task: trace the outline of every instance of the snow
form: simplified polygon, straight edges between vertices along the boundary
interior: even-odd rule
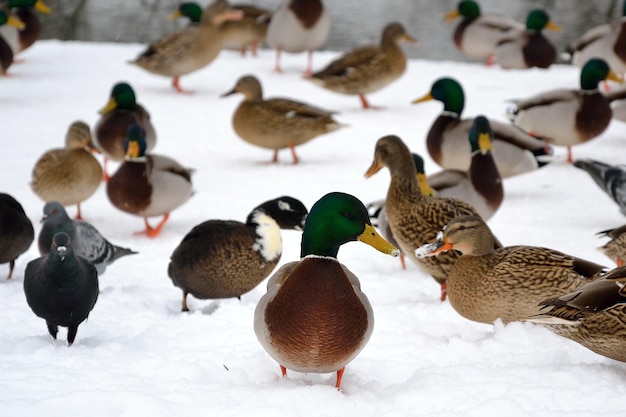
[[[272,73],[274,53],[264,49],[256,59],[225,50],[209,68],[182,78],[181,85],[195,94],[178,94],[171,89],[169,79],[149,74],[127,63],[143,49],[143,45],[42,41],[23,54],[24,62],[14,65],[2,81],[0,122],[2,138],[0,190],[18,198],[39,232],[43,204],[28,187],[32,165],[45,150],[62,146],[66,128],[79,118],[93,127],[114,83],[125,80],[135,88],[139,102],[149,109],[158,137],[154,153],[165,154],[194,169],[194,197],[173,213],[157,239],[131,235],[144,227],[141,219],[118,211],[109,203],[103,185],[82,207],[84,216],[112,242],[140,252],[116,261],[101,278],[101,294],[89,320],[80,326],[75,344],[68,349],[63,328],[56,342],[49,337],[44,321],[35,316],[26,305],[22,287],[25,264],[39,255],[35,244],[18,259],[13,280],[0,279],[0,416],[14,416],[314,416],[624,416],[626,365],[603,357],[531,323],[484,325],[465,320],[439,298],[439,285],[413,265],[402,271],[398,260],[356,242],[343,245],[338,258],[357,275],[374,308],[376,324],[370,343],[346,369],[341,392],[334,389],[335,375],[289,372],[286,379],[258,342],[253,331],[253,309],[265,290],[265,282],[239,300],[190,300],[191,313],[180,313],[182,291],[173,286],[166,273],[170,254],[191,227],[208,219],[243,220],[257,204],[286,194],[299,199],[308,207],[329,191],[347,191],[366,203],[385,196],[389,180],[387,169],[368,180],[363,175],[371,163],[376,139],[394,133],[424,157],[428,174],[439,170],[425,150],[424,138],[431,122],[443,108],[438,101],[413,106],[409,102],[429,91],[432,82],[443,75],[458,78],[466,92],[465,116],[481,114],[505,121],[506,99],[521,98],[547,89],[578,86],[578,69],[559,65],[546,70],[508,71],[479,64],[414,59],[400,81],[368,97],[377,110],[361,110],[358,98],[334,94],[301,79],[306,56],[283,54],[285,74]],[[625,223],[616,206],[585,173],[565,163],[565,148],[556,148],[557,161],[539,171],[505,180],[505,202],[488,224],[503,243],[546,246],[610,266],[612,262],[595,249],[605,242],[594,233]],[[261,80],[266,96],[287,96],[340,112],[336,119],[348,126],[298,147],[299,165],[292,165],[288,150],[280,153],[280,163],[271,165],[271,151],[249,145],[236,136],[229,121],[242,96],[219,98],[243,74],[254,74]],[[612,163],[624,162],[626,125],[615,120],[599,138],[574,148],[574,157],[591,157]],[[282,264],[299,258],[300,231],[284,231]],[[337,57],[337,52],[315,53],[315,68]],[[0,265],[0,277],[8,274],[8,265]]]

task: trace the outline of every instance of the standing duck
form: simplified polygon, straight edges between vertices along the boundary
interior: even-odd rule
[[[200,25],[187,27],[171,33],[153,43],[131,63],[149,72],[168,77],[172,77],[172,86],[179,92],[184,92],[179,83],[180,77],[203,68],[210,64],[218,55],[222,48],[223,36],[219,30],[219,25],[228,20],[240,20],[244,13],[231,8],[226,1],[216,0],[203,10]]]
[[[466,56],[474,58],[484,59],[487,65],[491,65],[494,61],[494,52],[499,41],[504,37],[513,33],[520,33],[524,31],[525,27],[522,23],[508,17],[494,13],[482,13],[479,5],[476,1],[470,0],[462,0],[457,5],[457,9],[453,11],[446,13],[445,19],[450,22],[454,21],[461,16],[461,20],[456,27],[453,33],[453,41],[458,50]]]
[[[191,179],[192,171],[180,165],[177,161],[165,156],[146,153],[146,143],[141,125],[133,124],[128,129],[126,144],[126,158],[108,182],[106,190],[109,200],[116,208],[127,213],[143,217],[146,229],[134,234],[144,234],[151,238],[157,237],[168,218],[171,211],[185,203],[193,194]],[[150,226],[146,218],[153,216],[163,216],[161,222],[155,227]]]
[[[0,27],[0,35],[8,42],[12,49],[14,54],[18,54],[33,45],[38,38],[42,30],[42,26],[37,15],[34,11],[35,10],[44,14],[49,14],[52,10],[41,0],[8,0],[7,5],[8,9],[12,10],[14,14],[23,24],[22,28],[8,25]]]
[[[597,233],[597,235],[607,237],[611,239],[599,248],[600,251],[617,264],[617,266],[623,266],[626,262],[626,225],[622,225],[622,226],[612,229],[605,230]]]
[[[526,30],[519,32],[513,32],[499,41],[494,53],[495,60],[502,68],[509,69],[523,69],[535,67],[542,68],[547,68],[556,62],[557,56],[557,50],[553,43],[545,37],[542,31],[545,28],[555,31],[561,31],[560,27],[551,21],[547,13],[539,9],[531,11],[528,15],[526,23]]]
[[[52,149],[44,153],[38,160],[33,168],[30,186],[35,194],[44,201],[57,201],[64,206],[77,205],[77,219],[82,219],[80,204],[95,193],[102,181],[103,171],[99,163],[89,150],[92,138],[89,126],[85,122],[77,121],[71,124],[65,138],[65,148]]]
[[[25,213],[21,204],[14,198],[10,195],[5,193],[0,193],[0,264],[9,262],[9,273],[6,279],[11,279],[15,264],[15,260],[29,249],[34,239],[34,229],[32,223]]]
[[[127,82],[119,82],[113,86],[108,102],[100,111],[101,116],[95,126],[94,144],[104,155],[104,178],[107,182],[109,178],[107,167],[107,160],[122,161],[125,155],[124,144],[129,126],[136,123],[142,127],[147,146],[147,152],[151,151],[156,143],[156,134],[148,112],[141,104],[137,103],[135,93],[132,87]]]
[[[299,372],[337,373],[335,388],[340,389],[342,377],[346,366],[365,346],[373,332],[374,318],[372,308],[367,297],[361,290],[358,278],[345,266],[337,260],[338,249],[345,243],[359,240],[386,254],[397,256],[399,251],[379,236],[371,225],[367,210],[359,200],[348,194],[334,192],[326,195],[313,205],[305,223],[301,245],[301,260],[284,264],[270,279],[267,285],[267,292],[258,302],[254,315],[254,330],[259,341],[268,354],[279,363],[284,377],[287,369]]]
[[[508,116],[514,124],[554,145],[567,146],[568,152],[568,162],[573,163],[571,146],[587,142],[603,133],[609,125],[612,117],[612,110],[609,102],[599,90],[598,85],[601,81],[608,79],[623,83],[622,79],[612,72],[606,62],[600,59],[592,59],[585,64],[580,73],[580,89],[561,89],[551,90],[520,100],[514,100],[514,107],[508,109]]]
[[[402,24],[394,22],[387,25],[382,32],[380,45],[366,45],[346,53],[341,57],[333,61],[323,69],[310,75],[307,79],[331,91],[349,95],[358,95],[364,108],[370,107],[365,95],[380,90],[396,80],[403,75],[406,69],[407,59],[399,45],[402,41],[416,44],[418,41],[409,35]]]
[[[626,267],[619,267],[605,274],[602,278],[586,284],[564,295],[543,300],[540,304],[541,309],[539,314],[531,316],[528,320],[540,324],[555,333],[576,342],[598,354],[622,362],[626,362]]]
[[[493,235],[484,221],[479,216],[460,216],[448,222],[436,239],[417,249],[416,255],[423,259],[454,250],[462,254],[451,269],[446,282],[450,304],[462,316],[473,321],[490,324],[499,319],[506,323],[525,319],[537,311],[537,304],[547,297],[557,294],[571,291],[590,281],[607,269],[603,266],[547,248],[517,245],[494,249]]]
[[[619,165],[608,164],[603,162],[587,158],[574,161],[574,166],[586,172],[598,186],[602,190],[616,203],[621,213],[626,216],[626,165],[619,164]]]
[[[202,299],[237,298],[253,289],[271,273],[280,260],[282,252],[282,242],[280,229],[289,229],[302,230],[308,210],[300,201],[286,195],[263,203],[252,210],[245,223],[232,220],[208,220],[194,227],[183,239],[172,254],[168,268],[168,274],[175,286],[183,290],[182,311],[189,311],[187,304],[187,294]]]
[[[308,104],[284,98],[263,99],[262,87],[258,79],[250,75],[240,77],[233,89],[220,96],[224,97],[239,93],[243,94],[245,98],[234,113],[232,121],[234,130],[244,141],[260,147],[274,150],[272,162],[278,162],[278,150],[287,148],[291,150],[294,165],[299,162],[295,147],[303,144],[322,134],[329,133],[343,126],[332,118],[333,112],[328,111]]]
[[[376,144],[373,162],[365,174],[367,179],[385,167],[389,169],[391,176],[391,181],[388,189],[385,206],[388,220],[391,230],[403,253],[407,256],[418,266],[433,277],[441,286],[441,301],[446,300],[446,279],[451,269],[459,256],[456,252],[451,252],[440,258],[419,258],[415,256],[415,249],[433,240],[444,226],[454,218],[463,215],[478,215],[475,209],[466,202],[453,198],[428,197],[422,194],[419,187],[416,168],[408,148],[399,137],[391,135],[380,138]]]
[[[0,70],[3,75],[7,75],[8,68],[12,65],[14,58],[14,53],[12,48],[8,41],[4,37],[0,36]],[[25,27],[24,23],[19,20],[18,18],[8,14],[4,11],[0,9],[0,28],[8,25],[9,26],[21,29]]]
[[[321,0],[283,0],[273,14],[267,30],[267,44],[276,51],[275,72],[282,73],[280,57],[282,51],[293,53],[307,52],[309,57],[305,75],[310,75],[312,71],[312,61],[313,51],[321,47],[325,42],[330,31],[331,19]]]
[[[45,320],[50,335],[56,340],[59,326],[68,327],[67,340],[69,346],[73,345],[77,332],[78,326],[87,319],[89,314],[95,306],[99,292],[98,276],[95,267],[88,261],[74,253],[70,237],[67,233],[59,232],[53,238],[49,254],[31,261],[27,264],[24,280],[24,291],[28,305],[35,314]]]
[[[427,135],[426,144],[430,157],[440,166],[445,169],[455,169],[468,172],[471,160],[471,151],[468,139],[469,132],[473,123],[473,118],[460,118],[464,108],[465,95],[462,88],[458,81],[445,77],[437,80],[432,84],[430,92],[412,102],[414,104],[436,99],[444,104],[444,110],[433,122]],[[541,140],[530,135],[518,127],[494,120],[489,120],[493,135],[492,141],[494,150],[493,155],[498,171],[503,179],[535,170],[547,163],[545,157],[552,154],[552,149]]]

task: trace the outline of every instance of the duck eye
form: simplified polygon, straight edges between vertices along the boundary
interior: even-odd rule
[[[341,213],[342,216],[348,219],[350,219],[352,217],[350,212],[346,210]]]

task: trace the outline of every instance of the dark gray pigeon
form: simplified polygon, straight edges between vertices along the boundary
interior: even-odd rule
[[[16,258],[25,252],[29,249],[34,239],[34,231],[32,223],[25,213],[20,203],[8,194],[0,193],[0,264],[9,262],[9,273],[7,279],[11,279],[14,268]]]
[[[595,182],[618,206],[622,214],[626,216],[626,165],[612,165],[591,159],[581,159],[574,161],[574,166],[587,172]]]
[[[49,253],[53,236],[59,232],[64,232],[68,234],[72,240],[75,254],[80,256],[93,263],[97,270],[99,275],[103,274],[108,266],[119,258],[128,255],[138,253],[129,249],[114,245],[104,238],[96,228],[87,222],[73,219],[69,217],[65,209],[60,203],[53,201],[45,204],[44,209],[44,214],[42,221],[43,225],[38,238],[38,245],[40,254],[43,255]]]
[[[24,278],[24,291],[28,305],[37,316],[46,320],[48,330],[52,337],[56,340],[59,326],[68,327],[67,342],[71,346],[75,339],[78,327],[88,316],[94,307],[99,294],[98,274],[94,265],[74,253],[70,236],[66,233],[61,232],[54,235],[49,254],[31,261],[27,265]]]

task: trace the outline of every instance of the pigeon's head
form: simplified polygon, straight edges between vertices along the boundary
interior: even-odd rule
[[[41,221],[43,222],[49,219],[65,220],[69,218],[65,209],[63,205],[56,201],[52,201],[46,203],[43,210],[43,216]]]
[[[54,235],[52,242],[50,254],[59,258],[62,262],[68,254],[71,253],[71,239],[68,234],[63,232],[59,232]]]

